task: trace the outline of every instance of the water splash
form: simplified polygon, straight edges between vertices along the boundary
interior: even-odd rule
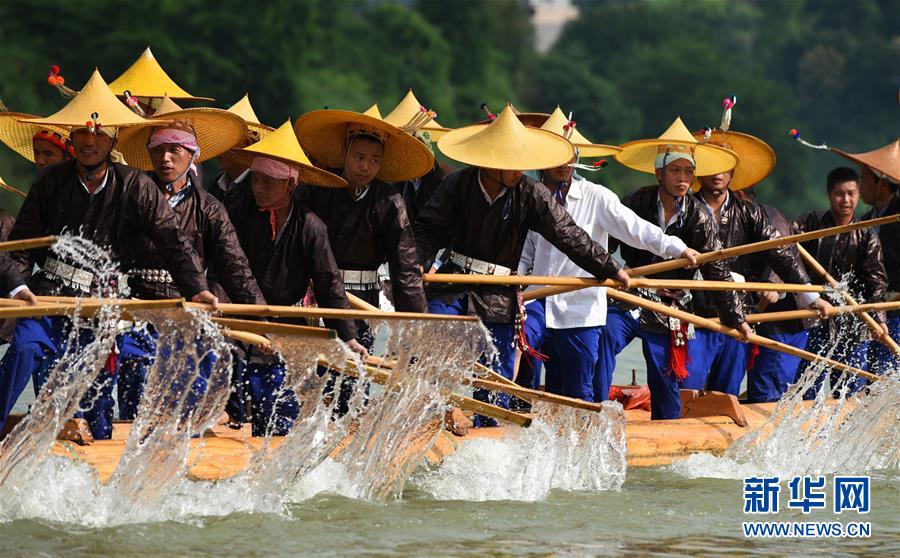
[[[808,367],[805,373],[778,402],[771,416],[757,430],[742,437],[729,448],[721,458],[706,454],[695,454],[685,461],[673,465],[672,470],[686,477],[741,478],[759,474],[785,476],[838,473],[862,473],[900,468],[900,370],[887,370],[882,378],[856,394],[849,394],[848,382],[855,378],[851,373],[843,373],[829,390],[828,367],[820,361]],[[858,318],[848,315],[839,315],[834,321],[836,343],[824,356],[840,362],[849,362],[854,345],[845,341],[865,338],[865,326]],[[819,382],[824,373],[825,379],[814,400],[804,400],[804,395]]]
[[[604,402],[602,413],[559,407],[544,403],[534,404],[535,419],[529,428],[509,431],[498,437],[472,439],[462,444],[436,468],[421,473],[413,479],[416,485],[437,499],[486,501],[492,500],[536,501],[546,498],[552,489],[582,491],[619,490],[626,477],[625,418],[623,408],[616,402]]]

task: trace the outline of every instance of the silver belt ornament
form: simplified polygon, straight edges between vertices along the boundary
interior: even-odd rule
[[[507,276],[512,275],[512,270],[507,267],[463,255],[454,251],[450,255],[450,261],[461,268],[466,272],[471,274]]]
[[[54,276],[70,286],[86,292],[89,292],[94,279],[94,274],[90,272],[65,263],[55,258],[49,256],[45,259],[44,266],[41,268],[47,273]]]
[[[341,270],[341,273],[345,290],[353,290],[364,291],[376,289],[380,289],[379,275],[377,270]]]
[[[129,272],[129,276],[135,278],[148,282],[170,284],[174,282],[173,278],[167,269],[134,269]]]

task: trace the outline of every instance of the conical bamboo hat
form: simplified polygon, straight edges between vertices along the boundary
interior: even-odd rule
[[[384,120],[377,103],[375,103],[368,109],[363,113],[364,115],[379,119]]]
[[[424,175],[432,169],[434,164],[434,157],[430,149],[423,143],[408,133],[382,120],[356,112],[351,111],[326,109],[314,111],[301,116],[296,122],[295,129],[301,145],[317,161],[330,168],[344,168],[344,151],[349,135],[353,132],[363,132],[379,138],[384,146],[384,151],[377,179],[387,182],[398,182],[415,179]]]
[[[569,120],[558,105],[554,111],[540,129],[549,131],[566,138],[578,149],[580,158],[589,158],[610,156],[620,151],[620,147],[593,143],[581,134],[575,126],[570,132],[565,128],[569,124]]]
[[[204,97],[196,97],[187,92],[175,83],[162,68],[148,46],[141,55],[126,71],[110,84],[110,88],[116,96],[124,96],[126,90],[135,97],[150,98],[161,98],[168,95],[171,99],[201,101],[211,101],[215,99]]]
[[[198,163],[214,158],[229,150],[242,141],[246,135],[247,125],[241,117],[225,110],[209,107],[202,107],[187,109],[180,109],[177,104],[164,96],[163,102],[150,121],[184,121],[190,124],[193,129],[200,151]],[[153,166],[147,146],[150,136],[159,126],[124,131],[119,139],[118,148],[130,165],[143,170],[152,170]]]
[[[406,126],[413,118],[424,110],[424,108],[415,96],[411,88],[398,105],[386,116],[383,119],[390,124],[399,128]],[[441,136],[451,130],[439,124],[436,120],[433,120],[421,128],[428,132],[432,141],[438,140]]]
[[[628,167],[645,173],[656,174],[655,162],[657,154],[670,150],[684,149],[692,153],[695,163],[695,176],[706,176],[713,175],[733,169],[739,162],[739,158],[733,151],[717,146],[699,143],[689,131],[678,116],[665,132],[659,138],[630,141],[621,146],[622,150],[615,155],[616,161]]]
[[[65,128],[47,125],[43,126],[20,121],[20,119],[34,120],[41,117],[22,113],[8,112],[0,112],[0,140],[9,147],[23,157],[33,163],[35,162],[33,140],[36,134],[43,131],[57,134],[63,142],[67,141],[70,132]]]
[[[86,127],[96,113],[100,127],[115,128],[122,128],[136,126],[158,125],[158,122],[151,121],[141,117],[133,112],[115,96],[96,68],[90,79],[76,96],[70,100],[66,106],[54,114],[44,118],[28,119],[19,119],[23,122],[39,125],[61,126],[70,129],[77,129]]]
[[[342,188],[347,187],[347,182],[342,178],[332,173],[315,167],[302,149],[289,119],[283,125],[258,142],[245,148],[231,150],[230,155],[248,168],[255,158],[261,156],[279,161],[298,168],[299,172],[298,182],[315,186],[335,188]]]
[[[726,148],[736,153],[740,161],[733,171],[732,178],[729,189],[736,191],[750,187],[764,180],[774,168],[776,161],[776,156],[774,151],[768,144],[752,135],[731,131],[714,130],[706,141],[707,144]],[[699,141],[705,138],[704,132],[699,132],[693,136]],[[698,183],[695,189],[700,189]],[[697,176],[706,176],[697,173]]]
[[[895,182],[900,182],[900,138],[883,147],[869,152],[857,154],[851,154],[838,149],[832,148],[833,152],[859,165],[868,167],[874,171],[885,175]]]
[[[485,168],[504,170],[541,170],[561,166],[570,162],[574,156],[574,146],[566,139],[552,132],[525,126],[514,113],[510,104],[491,124],[477,124],[454,130],[443,136],[438,143],[439,148],[447,157],[468,165]]]
[[[270,126],[262,124],[256,114],[249,99],[249,94],[245,94],[239,101],[226,110],[239,116],[246,122],[249,129],[257,135],[257,140],[262,139],[275,130]]]

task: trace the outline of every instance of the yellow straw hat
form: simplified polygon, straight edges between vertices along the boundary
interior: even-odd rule
[[[335,188],[347,188],[347,182],[342,178],[332,173],[314,166],[302,148],[294,132],[291,122],[287,120],[284,124],[260,141],[248,147],[232,150],[230,155],[248,168],[255,158],[260,156],[282,162],[298,169],[299,174],[298,182],[315,186]]]
[[[545,123],[550,116],[548,113],[530,112],[522,112],[509,102],[507,106],[510,107],[521,123],[528,127],[539,128]],[[477,122],[476,124],[490,124],[498,115],[492,114],[485,103],[482,103],[481,107],[483,111],[489,115],[488,119]]]
[[[438,143],[439,148],[447,157],[468,165],[484,168],[503,170],[541,170],[561,166],[570,162],[574,156],[574,146],[566,139],[552,132],[525,126],[514,113],[512,108],[509,104],[500,115],[489,124],[477,124],[454,130],[443,136]]]
[[[869,152],[857,154],[851,154],[838,149],[832,148],[831,151],[861,166],[865,166],[878,173],[885,175],[894,182],[900,182],[900,138],[883,147]]]
[[[261,123],[252,106],[249,99],[249,94],[245,94],[242,98],[226,110],[239,116],[246,122],[251,135],[255,136],[255,141],[265,138],[269,134],[275,130],[272,127]]]
[[[23,157],[33,163],[35,162],[33,140],[35,135],[41,132],[55,134],[64,145],[69,137],[69,131],[65,128],[47,125],[43,126],[22,122],[18,119],[37,119],[39,116],[12,112],[0,112],[0,140],[9,147]]]
[[[399,128],[403,128],[407,126],[417,118],[426,110],[415,96],[411,88],[398,105],[386,116],[382,119],[387,122]],[[431,140],[435,141],[451,130],[441,125],[437,121],[432,119],[420,129],[428,132]]]
[[[88,127],[92,124],[99,124],[101,128],[110,129],[158,125],[158,123],[144,118],[134,113],[115,96],[96,68],[90,79],[76,96],[69,101],[62,109],[54,114],[44,118],[25,119],[19,118],[20,122],[42,126],[58,126],[73,130]]]
[[[187,92],[175,83],[162,68],[148,46],[140,57],[121,75],[109,85],[114,94],[118,96],[125,96],[126,90],[133,96],[140,98],[161,98],[167,95],[173,99],[199,101],[211,101],[215,99],[204,97],[196,97]]]
[[[552,132],[569,140],[577,149],[581,158],[590,158],[610,156],[620,151],[620,147],[593,143],[586,138],[578,131],[576,126],[570,126],[570,121],[558,105],[555,110],[541,127],[541,129]]]
[[[361,136],[374,137],[383,144],[384,148],[380,169],[376,178],[385,182],[399,182],[420,177],[432,170],[434,163],[434,157],[430,149],[423,143],[408,133],[382,120],[356,112],[341,110],[317,110],[301,116],[295,124],[295,131],[302,146],[316,161],[329,168],[343,168],[345,164],[345,149],[350,139]]]
[[[733,169],[739,162],[739,158],[734,152],[721,147],[700,143],[691,135],[679,116],[660,137],[655,139],[635,140],[621,145],[622,150],[615,155],[616,160],[627,167],[646,173],[655,174],[656,170],[655,162],[658,154],[669,152],[687,153],[691,155],[695,163],[695,175],[700,176],[713,175]]]
[[[736,191],[753,186],[766,178],[774,168],[776,161],[776,155],[772,148],[763,141],[751,135],[732,131],[713,130],[707,140],[705,130],[693,135],[699,141],[704,141],[709,145],[722,147],[730,150],[738,155],[740,163],[734,168],[729,190]],[[699,190],[699,181],[691,188],[695,191]],[[699,173],[695,173],[699,176],[706,176]]]
[[[205,107],[186,109],[179,109],[175,103],[165,97],[157,112],[148,120],[154,124],[162,120],[166,122],[183,121],[193,128],[200,152],[196,162],[200,163],[218,156],[237,145],[246,135],[247,125],[243,119],[236,114],[220,109]],[[123,154],[129,165],[144,170],[152,170],[153,166],[147,146],[150,137],[155,130],[166,126],[164,122],[155,126],[123,131],[118,142],[118,150]]]
[[[164,96],[161,100],[159,106],[157,106],[152,116],[158,116],[167,113],[179,111],[184,109],[167,96]]]
[[[363,113],[364,115],[379,119],[384,120],[377,103],[375,103],[368,109]]]

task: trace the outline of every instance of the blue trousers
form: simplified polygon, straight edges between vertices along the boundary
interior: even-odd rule
[[[524,326],[526,337],[530,346],[540,350],[544,342],[546,330],[545,311],[545,299],[538,299],[526,305],[526,320]],[[543,367],[543,362],[523,354],[516,379],[518,385],[531,389],[539,390],[541,385],[541,374]]]
[[[550,359],[545,363],[546,373],[546,388],[549,392],[595,402],[594,385],[594,376],[597,370],[600,330],[600,326],[556,329],[547,327],[544,311],[545,301],[541,299],[526,306],[527,316],[525,327],[526,335],[533,335],[528,339],[530,345],[545,352]],[[520,364],[520,375],[523,368]],[[533,311],[529,307],[537,307]]]
[[[497,354],[494,360],[490,365],[494,367],[497,372],[509,379],[513,378],[515,358],[514,324],[491,322],[483,322],[491,334]],[[428,309],[430,313],[450,315],[466,315],[468,296],[464,295],[450,303],[437,299],[429,300]],[[505,394],[476,389],[474,393],[475,399],[505,408],[509,408],[509,396]],[[496,420],[476,414],[473,422],[475,427],[497,426]],[[486,355],[482,355],[481,364],[488,364]]]
[[[702,329],[697,329],[695,338],[688,342],[689,361],[687,365],[689,376],[682,384],[682,389],[707,389],[739,396],[741,382],[745,372],[749,355],[749,345],[723,334]]]
[[[631,312],[625,311],[614,305],[609,305],[607,311],[607,318],[606,325],[600,328],[599,337],[599,348],[596,373],[594,375],[594,382],[593,391],[596,402],[607,400],[616,364],[616,357],[634,339],[643,335],[638,319],[633,316]]]
[[[245,366],[244,372],[247,392],[252,404],[251,424],[252,430],[252,435],[257,437],[267,435],[284,436],[290,431],[299,413],[299,404],[293,391],[284,389],[285,365],[281,361],[267,362],[255,362],[251,360]]]
[[[883,374],[891,370],[900,369],[900,358],[889,348],[883,344],[874,340],[869,342],[868,359],[871,372],[878,374]],[[894,317],[889,316],[887,321],[889,334],[892,339],[896,341],[900,340],[900,316]]]
[[[682,409],[680,395],[681,384],[670,373],[670,353],[671,335],[642,331],[642,348],[646,363],[648,385],[651,392],[651,420],[680,419]]]
[[[798,367],[803,359],[764,347],[759,347],[759,352],[755,359],[753,368],[748,372],[748,385],[747,390],[748,398],[751,403],[772,402],[780,400],[790,385],[796,381]],[[774,340],[800,349],[805,350],[808,342],[808,332],[804,330],[798,333],[774,333],[769,337]]]
[[[5,423],[12,408],[31,378],[37,395],[55,364],[65,352],[72,321],[65,317],[43,317],[39,318],[25,318],[18,320],[11,343],[0,364],[0,430]],[[87,411],[75,415],[87,419],[94,439],[110,439],[112,432],[113,408],[111,394],[115,380],[115,369],[111,376],[105,369],[98,376],[79,404]],[[92,341],[94,332],[83,328],[79,333],[79,344],[84,345]]]
[[[855,335],[840,336],[834,341],[830,338],[828,323],[809,329],[808,351],[818,355],[825,355],[834,346],[834,359],[845,364],[867,371],[867,363],[868,343],[859,341]],[[848,394],[856,393],[868,383],[865,379],[848,374],[846,380],[848,384]],[[817,379],[814,385],[804,393],[804,399],[810,400],[815,398],[824,381],[826,372],[822,372]],[[830,378],[834,396],[838,397],[842,374],[838,371],[831,371]],[[803,375],[811,364],[807,361],[803,361],[798,368],[797,378]]]
[[[119,380],[117,393],[118,397],[120,418],[124,420],[133,420],[137,415],[149,369],[157,357],[159,333],[149,324],[144,328],[134,328],[122,334],[118,339],[119,351]],[[183,390],[191,389],[182,411],[185,416],[191,412],[206,392],[208,378],[215,363],[215,357],[210,354],[201,361],[198,376],[188,386],[194,365],[192,357],[187,364],[188,368],[175,375],[167,389],[172,393],[172,405],[176,404],[178,397]],[[165,361],[169,359],[171,348],[164,345],[161,356]],[[174,350],[179,351],[184,349],[184,342],[181,338],[175,341]],[[112,408],[111,391],[107,396],[110,409]]]

